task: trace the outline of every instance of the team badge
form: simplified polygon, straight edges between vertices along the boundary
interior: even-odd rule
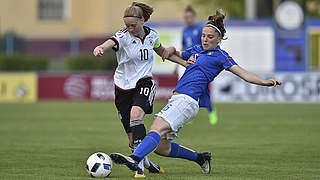
[[[120,32],[117,32],[116,35],[119,39],[120,38],[124,37],[124,33]]]
[[[151,45],[153,44],[153,40],[151,38],[149,42],[150,42],[150,46]]]

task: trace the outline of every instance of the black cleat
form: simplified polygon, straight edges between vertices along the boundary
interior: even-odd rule
[[[150,166],[148,167],[145,166],[146,170],[147,168],[150,173],[155,173],[160,174],[164,173],[164,171],[160,166],[155,164],[151,162],[149,162],[150,164]]]
[[[201,166],[202,170],[203,173],[207,174],[211,172],[211,153],[209,152],[202,152],[204,153],[200,153],[198,154],[197,163]]]
[[[118,164],[123,164],[127,166],[130,170],[137,171],[142,171],[138,166],[138,162],[131,158],[131,157],[123,155],[119,153],[113,153],[109,155],[112,160],[113,161]]]

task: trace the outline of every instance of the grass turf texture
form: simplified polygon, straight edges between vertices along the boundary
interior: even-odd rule
[[[205,109],[201,110],[192,124],[184,127],[180,133],[180,138],[175,141],[199,151],[211,151],[215,155],[213,163],[213,172],[208,175],[202,174],[199,166],[191,161],[161,157],[154,154],[150,156],[152,160],[162,166],[165,170],[165,174],[158,175],[146,173],[147,179],[212,179],[249,180],[266,179],[309,180],[320,179],[320,104],[216,104],[219,118],[218,124],[214,126],[209,125],[208,115]],[[100,151],[109,154],[113,152],[129,153],[127,138],[120,123],[113,102],[40,102],[35,104],[0,104],[0,179],[33,179],[91,179],[85,169],[86,160],[92,153]],[[133,173],[123,166],[114,165],[110,179],[133,179]],[[155,105],[155,112],[159,111],[166,103],[158,101]],[[150,114],[145,119],[148,128],[153,118]]]

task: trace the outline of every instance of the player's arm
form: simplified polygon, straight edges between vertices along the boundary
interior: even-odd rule
[[[229,68],[230,71],[241,78],[247,82],[259,85],[266,86],[272,86],[281,85],[281,82],[279,80],[271,79],[265,80],[260,77],[257,75],[251,72],[249,72],[242,68],[238,65],[234,65]]]
[[[184,60],[179,57],[175,54],[170,54],[168,51],[167,53],[168,49],[169,48],[165,48],[161,45],[156,48],[154,48],[154,51],[161,57],[162,57],[163,61],[165,59],[167,59],[173,62],[181,65],[185,67],[187,67],[189,64]],[[167,57],[168,54],[169,54],[171,55]],[[164,58],[165,57],[167,58]]]
[[[116,45],[116,44],[113,40],[109,39],[102,44],[96,47],[95,48],[93,52],[94,56],[102,56],[106,50],[107,51],[109,49],[110,49]]]
[[[182,53],[181,51],[177,51],[175,47],[173,46],[169,46],[171,47],[165,48],[166,51],[161,55],[163,56],[161,56],[163,60],[166,59],[168,59],[170,56],[175,55],[181,58],[182,58]]]

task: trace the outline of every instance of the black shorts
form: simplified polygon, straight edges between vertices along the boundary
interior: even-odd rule
[[[156,86],[155,81],[150,78],[142,78],[144,79],[140,79],[136,84],[136,88],[128,90],[124,90],[116,86],[115,87],[115,104],[118,111],[119,116],[123,124],[124,128],[126,132],[127,133],[131,132],[130,123],[130,114],[132,106],[138,106],[142,108],[146,115],[147,114],[151,114],[153,111],[153,104],[155,93]]]

